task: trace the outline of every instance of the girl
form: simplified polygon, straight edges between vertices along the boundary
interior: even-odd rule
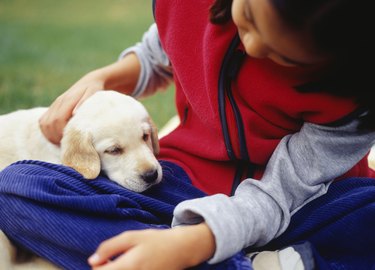
[[[122,231],[128,231],[102,243],[88,261],[94,269],[185,269],[205,262],[214,265],[239,254],[245,248],[254,251],[287,247],[275,252],[262,252],[252,257],[254,269],[308,269],[338,266],[363,268],[374,264],[373,250],[362,246],[374,247],[374,239],[367,234],[374,223],[371,218],[373,199],[363,202],[362,198],[373,198],[374,182],[370,179],[358,178],[372,176],[366,157],[375,138],[375,109],[370,99],[371,83],[370,69],[364,69],[364,63],[375,61],[373,49],[370,0],[362,0],[353,5],[347,0],[317,0],[312,2],[288,0],[218,0],[180,1],[158,0],[153,3],[156,24],[145,34],[142,43],[125,51],[118,62],[87,74],[54,102],[40,121],[43,132],[52,142],[59,143],[64,126],[79,105],[89,96],[102,89],[113,89],[136,96],[144,96],[174,81],[176,88],[176,104],[181,123],[177,129],[161,140],[160,158],[164,167],[163,185],[143,194],[125,193],[132,201],[124,211],[134,210],[136,214],[124,217],[122,213],[93,219],[98,207],[108,210],[116,208],[106,196],[123,195],[123,190],[104,188],[98,184],[83,181],[70,172],[66,190],[84,189],[73,206],[43,181],[58,178],[56,174],[64,169],[46,164],[16,164],[1,173],[1,212],[4,217],[0,227],[15,242],[67,269],[81,269],[88,266],[79,263],[101,241]],[[47,223],[41,232],[24,220],[10,218],[25,210],[35,211],[32,224],[41,224],[40,212],[59,221],[64,230],[59,230]],[[22,179],[21,188],[12,188],[9,180]],[[244,260],[233,269],[250,269]],[[84,232],[89,235],[85,243],[76,238]],[[173,212],[172,229],[166,229]],[[337,241],[338,234],[349,243]],[[154,227],[166,230],[139,230]],[[164,211],[162,205],[168,204],[168,211]],[[56,194],[51,202],[50,193]],[[361,217],[351,215],[361,212]]]

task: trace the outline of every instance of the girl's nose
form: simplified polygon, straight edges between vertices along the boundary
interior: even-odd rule
[[[268,47],[264,44],[259,36],[253,33],[248,33],[245,37],[244,42],[244,46],[247,54],[255,58],[264,58],[268,56],[269,52],[269,51]]]

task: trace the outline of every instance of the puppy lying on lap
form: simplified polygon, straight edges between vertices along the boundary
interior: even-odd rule
[[[51,143],[45,138],[40,130],[38,120],[48,108],[37,108],[16,111],[5,115],[0,116],[0,170],[15,161],[27,159],[40,160],[55,163],[60,163],[72,167],[88,179],[93,179],[97,177],[101,170],[112,180],[127,188],[136,192],[142,192],[151,186],[160,182],[162,177],[162,171],[160,165],[155,157],[159,150],[158,140],[156,128],[143,105],[133,98],[114,91],[107,90],[97,92],[82,104],[68,123],[64,130],[60,147]]]
[[[77,110],[64,129],[62,141],[60,146],[54,145],[45,138],[40,129],[38,121],[47,108],[36,108],[24,110],[20,110],[0,116],[0,170],[14,162],[27,159],[32,160],[40,160],[70,166],[80,173],[87,179],[95,179],[102,170],[110,179],[127,188],[136,192],[141,192],[161,181],[162,177],[161,167],[155,156],[159,151],[157,130],[143,105],[133,98],[110,90],[97,92],[83,103]],[[0,230],[0,269],[32,270],[31,269],[45,270],[57,269],[48,262],[38,257],[33,257],[26,262],[16,263],[17,251],[4,234]]]

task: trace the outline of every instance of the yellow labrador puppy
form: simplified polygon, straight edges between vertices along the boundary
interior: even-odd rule
[[[5,115],[0,116],[0,170],[13,162],[26,159],[41,160],[53,163],[60,163],[72,167],[88,179],[94,179],[99,175],[100,171],[104,171],[110,179],[135,192],[142,192],[151,186],[160,182],[162,177],[162,171],[160,165],[155,157],[159,150],[158,140],[156,128],[143,105],[132,97],[121,94],[115,91],[106,90],[98,92],[86,100],[77,110],[75,114],[68,123],[64,130],[60,147],[49,142],[40,131],[38,120],[47,108],[37,108],[16,111]]]
[[[51,143],[43,136],[40,130],[38,120],[48,108],[36,108],[25,110],[20,110],[0,116],[0,170],[13,162],[26,159],[41,160],[53,163],[60,163],[72,167],[88,179],[94,179],[99,175],[100,171],[104,171],[110,179],[135,192],[142,192],[151,186],[160,182],[162,177],[161,167],[155,156],[159,150],[158,138],[156,128],[143,105],[133,98],[110,90],[98,92],[86,100],[78,109],[65,128],[60,147]],[[25,263],[16,263],[16,251],[4,234],[0,230],[0,269],[57,269],[47,262],[39,258],[35,257]]]

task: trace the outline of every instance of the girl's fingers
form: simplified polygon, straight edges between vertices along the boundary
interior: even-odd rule
[[[53,143],[59,144],[62,137],[62,133],[65,126],[68,120],[71,116],[72,108],[68,106],[64,108],[60,102],[55,103],[43,114],[39,121],[39,124],[43,133],[45,137]]]
[[[59,144],[61,140],[63,134],[63,130],[69,120],[72,116],[73,111],[78,103],[82,98],[83,92],[76,89],[74,87],[57,98],[39,120],[39,124],[43,134],[50,141],[55,144]]]
[[[131,238],[128,233],[125,232],[117,236],[105,241],[101,243],[96,251],[93,255],[89,257],[88,261],[91,266],[97,266],[107,262],[109,260],[113,257],[117,255],[126,251],[133,246],[133,244]]]
[[[137,266],[135,266],[131,264],[130,265],[127,258],[127,254],[124,254],[120,256],[115,260],[113,261],[108,261],[104,264],[94,265],[92,265],[92,269],[95,270],[120,270],[118,269],[125,270],[131,270],[138,269],[139,265]]]

